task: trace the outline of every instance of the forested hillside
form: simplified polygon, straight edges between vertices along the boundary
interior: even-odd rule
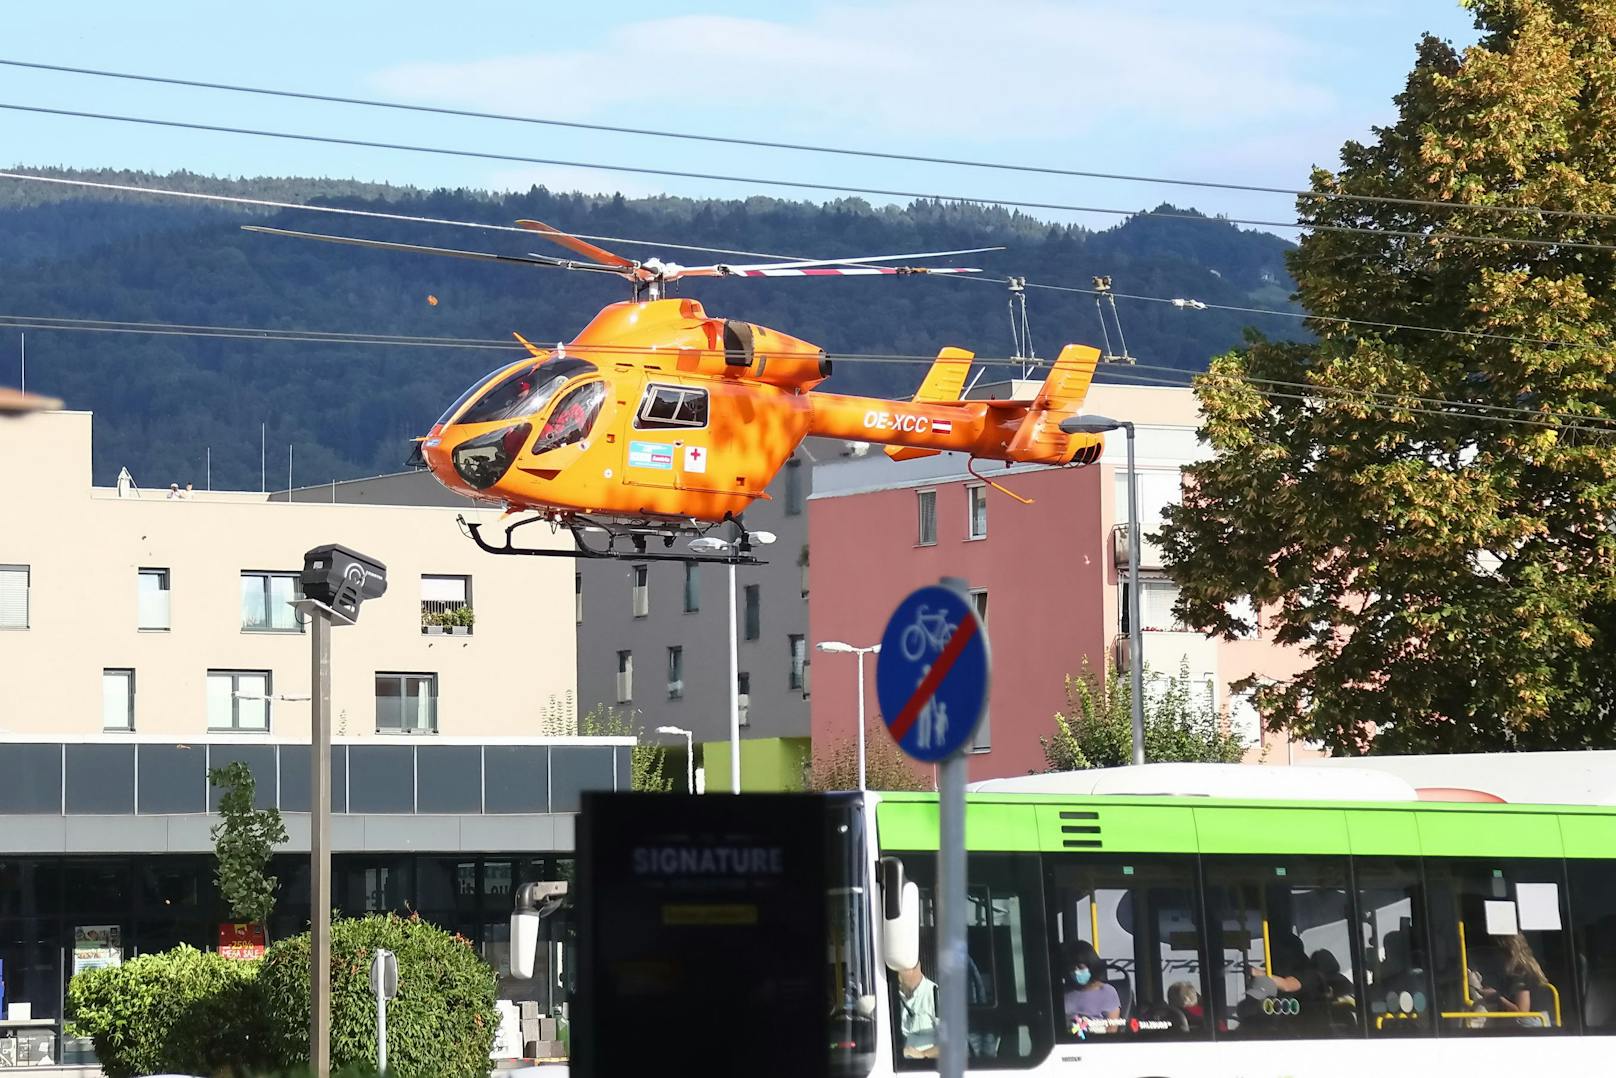
[[[614,279],[313,243],[244,233],[239,224],[257,223],[442,246],[518,253],[539,248],[536,238],[478,230],[82,190],[0,180],[0,314],[508,340],[513,329],[538,342],[568,339],[602,304],[626,297],[626,285]],[[503,360],[498,350],[346,345],[35,330],[27,335],[28,387],[96,412],[95,479],[108,484],[125,465],[146,488],[203,481],[203,460],[211,446],[214,487],[257,488],[260,423],[268,423],[271,486],[285,483],[287,444],[294,445],[297,484],[396,470],[408,445],[472,379]],[[760,197],[742,201],[640,200],[548,192],[424,191],[319,179],[219,179],[82,172],[84,178],[495,224],[532,216],[580,233],[675,241],[791,256],[820,257],[1002,245],[1008,250],[964,260],[993,274],[1086,288],[1097,273],[1111,276],[1118,291],[1289,310],[1284,240],[1217,222],[1141,218],[1100,232],[1052,225],[1009,211],[930,203],[879,209],[854,199],[814,205]],[[909,278],[688,281],[675,286],[716,313],[766,324],[840,352],[925,355],[948,343],[999,356],[1011,348],[1005,287],[980,280]],[[1240,339],[1249,315],[1124,301],[1121,312],[1130,351],[1143,361],[1194,371]],[[1102,343],[1093,296],[1040,290],[1028,293],[1034,343],[1042,356],[1068,341]],[[911,393],[924,368],[915,364],[841,363],[830,384],[841,390]],[[626,254],[697,264],[738,258],[654,250],[627,242],[603,244]],[[0,328],[0,383],[16,382],[17,331]],[[1274,337],[1300,333],[1293,320],[1260,318],[1256,327]]]

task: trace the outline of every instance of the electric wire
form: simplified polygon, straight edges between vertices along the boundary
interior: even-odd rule
[[[1133,301],[1158,303],[1184,307],[1193,304],[1206,309],[1307,321],[1312,321],[1547,346],[1608,346],[1616,342],[1602,339],[1583,342],[1336,316],[1127,293],[1023,280],[1025,287],[1050,291],[1098,296],[1106,294]],[[59,185],[272,208],[515,233],[531,237],[539,234],[514,226],[282,201],[68,178],[0,170],[0,178]],[[804,256],[677,243],[639,238],[568,232],[585,240],[749,257],[801,260]],[[990,275],[972,276],[958,275],[946,279],[984,284],[1007,285],[1009,279]]]
[[[1110,181],[1184,187],[1410,207],[1599,220],[1616,220],[1616,214],[1555,209],[1537,205],[1494,205],[1330,191],[1305,190],[1276,186],[1102,172],[1011,162],[1001,162],[758,139],[584,122],[365,98],[197,80],[0,58],[3,66],[157,84],[465,118],[511,122],[587,131],[852,157]]]
[[[521,344],[495,339],[369,334],[301,329],[278,330],[263,328],[175,323],[131,322],[0,314],[0,328],[8,328],[220,338],[267,342],[318,343],[386,347],[427,347],[524,352]],[[1297,393],[1259,389],[1266,396],[1304,401],[1346,397],[1372,409],[1483,420],[1594,434],[1616,434],[1616,426],[1600,429],[1585,424],[1616,422],[1599,416],[1445,399],[1282,380],[1238,372],[1232,376],[1259,386],[1276,386],[1304,391]],[[1096,374],[1108,378],[1175,388],[1194,388],[1194,381],[1204,373],[1151,364],[1132,364],[1121,367],[1102,366]],[[827,352],[825,358],[839,362],[930,366],[936,357],[915,354]],[[634,346],[565,344],[567,353],[646,355],[646,348]],[[984,367],[1017,367],[1025,357],[975,356],[973,362]],[[1554,418],[1571,422],[1549,422]]]
[[[1204,215],[1190,212],[1121,209],[1070,204],[960,195],[710,173],[643,166],[620,165],[329,136],[66,109],[0,102],[0,109],[18,112],[365,148],[686,179],[930,201],[1095,214],[1128,218],[1157,218],[1232,225],[1370,235],[1428,241],[1444,241],[1541,248],[1616,251],[1616,244],[1531,237],[1509,237],[1445,231],[1423,231]]]

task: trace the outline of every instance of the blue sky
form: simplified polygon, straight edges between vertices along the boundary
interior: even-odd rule
[[[1449,0],[1229,0],[1225,3],[968,0],[630,5],[468,0],[455,5],[287,0],[243,12],[213,0],[13,4],[0,57],[593,122],[1121,172],[1303,187],[1311,164],[1333,165],[1341,143],[1389,120],[1422,30],[1468,45],[1475,37],[1468,14]],[[573,160],[1130,209],[1167,200],[1229,215],[1285,219],[1293,212],[1288,198],[757,150],[155,86],[0,67],[0,102],[127,114]],[[572,189],[733,197],[794,191],[151,128],[0,110],[0,160],[7,164],[105,166],[227,175],[314,174],[427,186]],[[1115,219],[1042,212],[1041,216],[1108,224]]]

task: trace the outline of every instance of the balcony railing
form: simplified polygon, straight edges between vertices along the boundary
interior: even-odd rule
[[[1129,565],[1132,558],[1131,527],[1124,523],[1113,526],[1113,546],[1115,562],[1119,565]],[[1151,526],[1145,525],[1141,537],[1142,552],[1139,565],[1143,569],[1161,569],[1165,565],[1163,552],[1160,546],[1149,538]]]

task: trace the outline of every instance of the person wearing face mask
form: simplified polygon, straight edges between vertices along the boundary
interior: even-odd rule
[[[1076,940],[1069,947],[1066,965],[1067,987],[1064,993],[1064,1014],[1073,1033],[1082,1038],[1092,1035],[1112,1033],[1120,1029],[1121,1002],[1117,990],[1104,979],[1104,965],[1093,946],[1086,941]]]

